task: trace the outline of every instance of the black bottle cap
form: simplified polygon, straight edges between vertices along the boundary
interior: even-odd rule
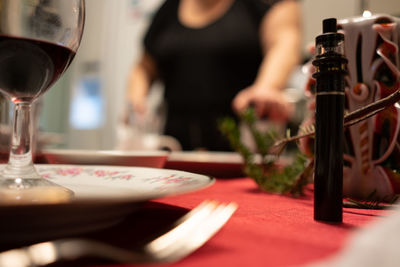
[[[324,20],[323,21],[323,33],[336,33],[337,31],[337,22],[336,18],[329,18]]]
[[[337,30],[337,22],[336,18],[326,18],[328,19],[324,19],[322,24],[323,32],[322,34],[317,36],[316,39],[316,46],[322,45],[325,48],[333,48],[337,46],[340,42],[344,40],[344,36],[342,33],[338,33]]]

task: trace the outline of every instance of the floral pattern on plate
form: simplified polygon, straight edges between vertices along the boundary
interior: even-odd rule
[[[154,168],[132,167],[107,166],[101,165],[97,166],[85,165],[37,165],[38,172],[45,178],[64,186],[74,191],[78,199],[82,198],[102,197],[107,198],[114,197],[118,198],[122,197],[130,199],[160,197],[166,195],[186,192],[202,188],[212,184],[214,180],[208,176],[177,170],[170,170]]]

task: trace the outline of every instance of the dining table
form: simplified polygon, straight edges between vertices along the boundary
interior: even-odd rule
[[[238,206],[237,210],[222,229],[205,244],[196,251],[178,262],[166,264],[164,266],[185,266],[189,267],[220,266],[303,266],[329,258],[343,249],[353,233],[388,215],[392,211],[388,210],[349,208],[343,208],[343,223],[326,223],[313,220],[313,190],[312,185],[306,188],[304,196],[298,197],[268,193],[260,190],[257,185],[252,179],[247,177],[223,178],[216,177],[215,183],[208,187],[197,191],[184,194],[169,196],[154,200],[145,203],[143,208],[127,217],[123,222],[111,228],[89,234],[88,237],[110,242],[117,242],[120,246],[129,247],[140,246],[139,242],[144,240],[156,229],[163,225],[170,223],[206,199],[222,202],[235,202]],[[112,263],[100,263],[95,260],[88,259],[71,266],[110,266],[114,267],[131,266],[153,266],[151,265],[124,265]]]
[[[364,229],[390,215],[394,209],[364,209],[353,207],[343,207],[343,223],[329,223],[314,220],[313,185],[306,185],[303,196],[295,197],[290,195],[271,193],[261,190],[253,179],[238,171],[237,176],[213,176],[214,181],[205,187],[180,194],[171,194],[145,201],[117,223],[105,228],[73,236],[93,239],[102,241],[128,249],[140,248],[182,216],[205,200],[213,200],[223,203],[236,203],[238,208],[224,226],[209,240],[205,244],[188,256],[177,262],[161,264],[161,266],[197,267],[212,266],[247,266],[251,267],[282,266],[307,266],[330,259],[345,249],[354,235]],[[94,258],[84,258],[71,262],[61,262],[50,266],[101,266],[116,267],[139,266],[160,266],[160,264],[122,264],[107,262]],[[222,172],[218,169],[217,175]],[[5,250],[4,245],[0,250]]]

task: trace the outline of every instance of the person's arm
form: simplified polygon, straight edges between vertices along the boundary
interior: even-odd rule
[[[245,110],[250,104],[254,104],[256,110],[259,115],[268,115],[269,118],[275,120],[287,120],[290,114],[290,107],[285,98],[282,92],[294,67],[299,63],[300,57],[301,33],[300,10],[299,5],[296,1],[288,0],[284,0],[274,5],[263,19],[261,26],[261,40],[265,55],[261,65],[255,82],[249,87],[241,91],[235,98],[233,102],[233,107],[236,111],[241,112]]]
[[[146,101],[149,89],[152,83],[157,77],[157,70],[155,62],[153,58],[149,54],[145,52],[140,59],[134,68],[133,68],[128,81],[128,95],[129,101],[132,105],[135,111],[143,114],[146,109]]]

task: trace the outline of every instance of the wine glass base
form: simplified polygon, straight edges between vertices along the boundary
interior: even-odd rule
[[[74,195],[73,191],[44,178],[39,175],[33,165],[24,174],[20,174],[10,171],[9,165],[7,166],[0,175],[0,203],[9,204],[50,204],[55,203],[70,202]]]

